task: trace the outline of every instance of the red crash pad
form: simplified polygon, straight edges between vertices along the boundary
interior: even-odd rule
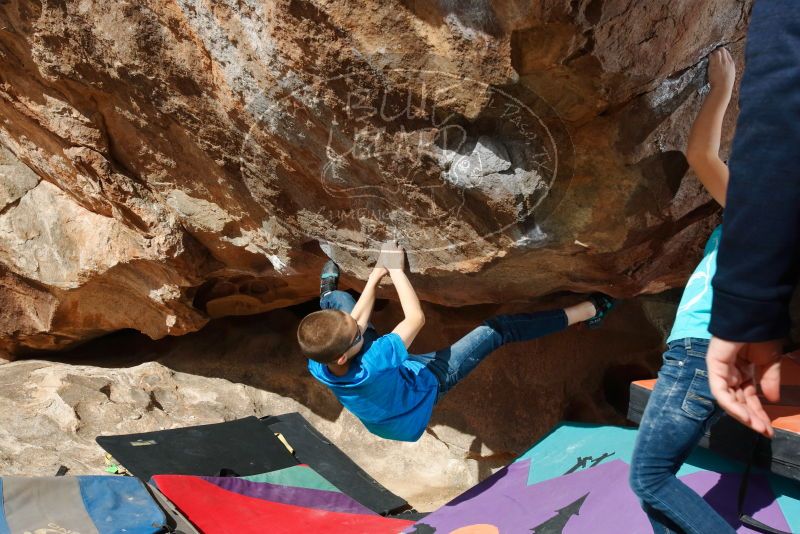
[[[169,498],[194,525],[207,534],[261,534],[265,532],[293,534],[300,532],[323,532],[333,534],[396,534],[411,525],[412,521],[385,518],[380,516],[334,512],[272,502],[228,491],[197,477],[187,476],[157,475],[153,479],[160,491]]]

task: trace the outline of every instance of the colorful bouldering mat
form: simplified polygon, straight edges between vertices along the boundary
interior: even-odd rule
[[[531,460],[528,484],[533,484],[580,470],[592,467],[614,460],[621,460],[629,464],[633,451],[637,432],[637,428],[576,423],[562,423],[557,426],[516,461]],[[695,449],[678,473],[679,477],[702,469],[722,472],[735,472],[744,469],[742,465],[702,449]]]
[[[636,434],[636,429],[567,423],[559,426],[516,461],[404,531],[411,533],[485,533],[584,534],[652,533],[652,529],[628,483],[629,464]],[[696,449],[677,476],[701,495],[740,532],[755,532],[738,523],[737,496],[744,465],[720,457],[706,450]],[[797,507],[798,488],[792,481],[774,475],[752,474],[743,510],[757,520],[779,530],[799,530],[800,512]]]
[[[309,466],[304,464],[299,465],[290,467],[272,472],[255,475],[238,477],[253,482],[262,482],[329,491],[341,491]]]
[[[277,471],[244,477],[197,477],[221,488],[234,493],[273,502],[329,511],[358,514],[375,515],[375,513],[340,491],[309,467],[304,465],[298,465]],[[172,477],[181,475],[157,475],[151,481],[157,486],[162,485]]]
[[[152,479],[158,487],[198,529],[207,534],[261,534],[265,532],[293,534],[300,532],[317,532],[349,534],[396,533],[411,525],[410,521],[386,518],[373,513],[345,513],[276,502],[228,490],[200,477],[190,476],[156,476]]]
[[[800,364],[795,357],[785,357],[782,363],[781,376],[781,397],[779,403],[765,404],[765,409],[772,421],[775,432],[774,439],[755,442],[753,433],[743,426],[726,416],[713,426],[701,442],[701,446],[709,448],[713,451],[732,456],[743,461],[747,461],[754,456],[756,465],[775,473],[800,481]],[[632,382],[630,390],[630,400],[628,414],[630,420],[639,423],[656,381],[656,379]]]
[[[137,434],[98,437],[96,441],[132,474],[144,480],[150,480],[154,475],[167,474],[205,476],[233,475],[255,482],[270,483],[343,493],[373,512],[383,515],[391,515],[410,509],[408,503],[382,486],[364,471],[297,412],[260,419],[253,417],[223,423]],[[293,452],[277,437],[278,432]]]
[[[338,489],[373,511],[382,515],[393,514],[410,508],[407,501],[389,491],[364,471],[322,434],[318,431],[299,413],[291,413],[283,415],[267,417],[262,420],[272,431],[283,435],[295,450],[294,454],[298,461],[308,465]]]
[[[124,532],[134,534],[155,534],[163,531],[167,524],[165,515],[139,480],[131,477],[100,476],[56,477],[4,477],[0,479],[0,493],[2,497],[2,507],[0,511],[0,534],[27,534],[44,532],[51,533],[109,534]]]
[[[297,465],[297,461],[268,427],[255,416],[223,423],[136,434],[98,437],[96,441],[132,474],[143,480],[149,480],[153,475],[162,473],[216,476],[223,470],[230,470],[239,475],[253,475]]]
[[[266,483],[254,482],[233,477],[201,477],[205,480],[222,488],[235,493],[270,501],[324,510],[348,513],[363,514],[375,514],[373,512],[348,496],[338,491],[329,491]]]

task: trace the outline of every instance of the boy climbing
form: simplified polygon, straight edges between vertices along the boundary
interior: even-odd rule
[[[717,534],[734,533],[734,529],[694,491],[677,479],[676,474],[683,463],[720,412],[709,390],[706,356],[711,336],[708,330],[711,316],[712,294],[711,282],[716,268],[716,258],[722,230],[721,225],[713,231],[705,247],[703,258],[688,281],[678,308],[657,382],[643,415],[632,459],[630,483],[657,533]],[[710,54],[708,66],[709,92],[692,127],[687,148],[687,158],[691,167],[714,200],[724,207],[729,172],[719,156],[722,123],[732,92],[735,76],[735,68],[731,55],[722,47]]]
[[[395,242],[385,244],[357,303],[347,292],[337,290],[339,270],[333,261],[326,262],[321,277],[321,310],[310,314],[301,321],[297,334],[300,347],[308,359],[308,369],[315,378],[330,388],[344,406],[364,423],[369,431],[383,438],[404,441],[417,441],[424,432],[436,403],[493,351],[506,343],[531,340],[564,329],[570,325],[585,321],[597,326],[612,307],[614,301],[603,295],[592,295],[589,300],[568,308],[534,313],[498,316],[488,320],[451,346],[428,354],[412,355],[407,350],[424,325],[425,317],[416,294],[404,271],[404,252]],[[387,275],[392,279],[405,317],[390,334],[379,336],[369,322],[380,280]]]

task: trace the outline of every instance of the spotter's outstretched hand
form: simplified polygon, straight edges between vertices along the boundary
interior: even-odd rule
[[[773,341],[757,343],[744,343],[728,341],[713,337],[707,355],[707,361],[710,389],[720,406],[730,415],[745,425],[771,439],[774,433],[769,416],[765,411],[758,395],[758,385],[767,401],[778,402],[780,395],[780,367],[782,347],[780,341]]]

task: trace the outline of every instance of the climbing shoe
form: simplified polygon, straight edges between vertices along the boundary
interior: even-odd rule
[[[325,264],[322,269],[320,277],[320,297],[323,297],[327,294],[337,289],[340,271],[337,264],[332,260],[329,259]]]
[[[615,305],[615,300],[607,295],[600,293],[593,293],[587,298],[594,306],[596,310],[596,315],[587,321],[589,328],[596,328],[600,326],[606,316]]]

